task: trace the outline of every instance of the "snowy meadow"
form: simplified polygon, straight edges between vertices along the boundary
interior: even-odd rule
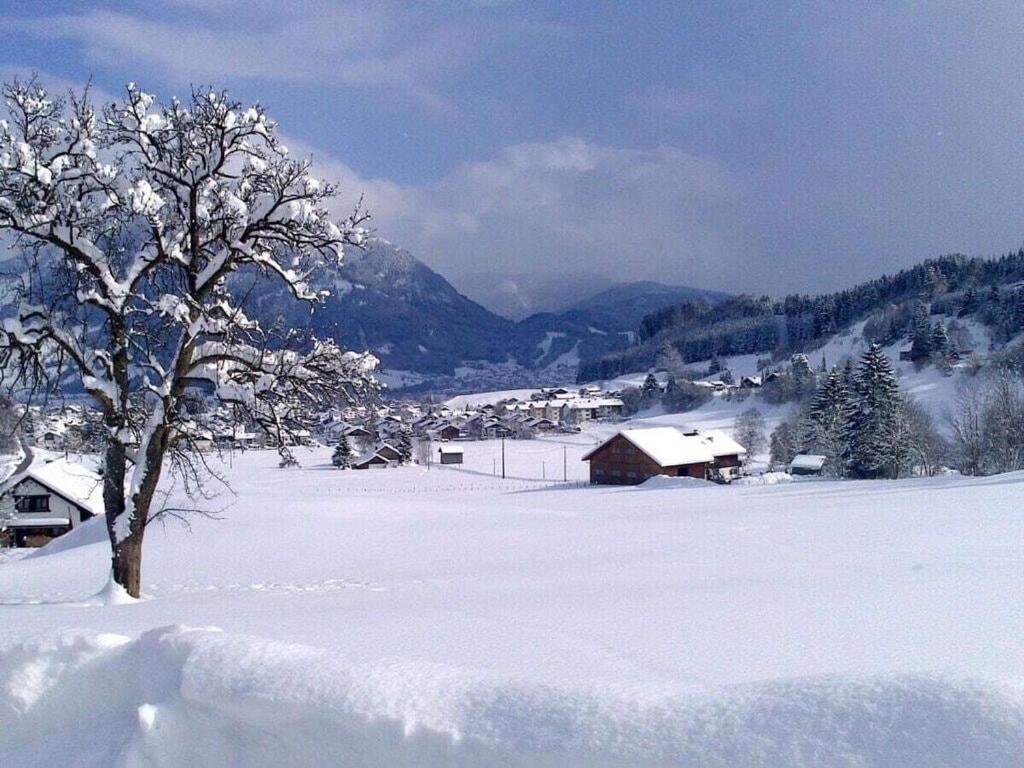
[[[105,589],[110,555],[102,520],[94,520],[41,550],[0,563],[0,765],[389,765],[1014,766],[1024,744],[1024,556],[1020,513],[1024,475],[891,481],[809,481],[767,486],[721,486],[664,478],[636,488],[586,487],[580,457],[599,436],[584,434],[506,444],[506,480],[500,477],[500,441],[467,442],[465,466],[339,472],[330,466],[328,448],[303,451],[298,469],[279,469],[274,451],[251,451],[222,459],[235,495],[219,497],[219,519],[192,518],[189,528],[173,521],[150,530],[141,601],[123,601]]]

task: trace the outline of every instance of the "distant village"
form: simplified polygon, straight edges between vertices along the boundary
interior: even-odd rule
[[[399,400],[372,406],[333,408],[320,415],[315,429],[291,430],[289,438],[295,445],[337,445],[343,438],[353,453],[347,465],[354,469],[393,466],[411,459],[402,453],[417,449],[417,443],[503,439],[529,439],[540,433],[580,431],[581,425],[593,421],[616,421],[623,417],[623,399],[596,386],[576,388],[553,387],[537,389],[527,400],[511,397],[492,404],[458,408],[445,404]],[[76,403],[47,408],[32,406],[26,418],[25,429],[34,445],[50,451],[81,453],[99,450],[103,428],[96,411]],[[226,407],[195,412],[189,425],[189,438],[199,451],[278,448],[272,435],[240,424]]]

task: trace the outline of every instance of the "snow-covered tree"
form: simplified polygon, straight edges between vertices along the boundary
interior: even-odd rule
[[[799,452],[799,429],[793,420],[788,419],[779,423],[770,435],[770,462],[772,467],[776,468],[788,465]]]
[[[657,356],[655,363],[656,369],[666,372],[669,379],[682,375],[685,363],[681,355],[678,350],[667,338],[662,344]]]
[[[937,322],[933,325],[930,339],[931,353],[944,358],[950,353],[950,339],[946,327],[941,322]]]
[[[987,443],[985,424],[985,414],[990,404],[987,395],[978,380],[962,383],[958,386],[954,410],[949,422],[952,434],[952,447],[955,461],[961,471],[969,475],[984,475],[986,461]]]
[[[986,381],[987,403],[984,414],[984,428],[986,448],[986,468],[988,472],[1000,473],[1024,469],[1024,383],[1019,375],[1007,370],[1000,370],[991,373]]]
[[[909,398],[905,398],[903,405],[910,427],[910,449],[915,467],[922,475],[933,476],[942,469],[949,456],[949,445],[936,426],[930,413],[917,402]]]
[[[331,461],[333,466],[340,469],[346,469],[351,466],[352,458],[352,451],[346,436],[341,436],[332,454]]]
[[[661,389],[655,376],[653,373],[648,373],[644,380],[641,389],[642,396],[645,403],[649,403],[655,400],[661,393]]]
[[[811,367],[808,357],[802,353],[797,353],[792,356],[791,361],[791,373],[793,380],[795,395],[798,399],[803,399],[812,394],[815,390],[816,377]]]
[[[748,460],[761,453],[766,446],[767,440],[765,419],[758,409],[753,407],[744,410],[736,418],[734,424],[734,437],[747,451]]]
[[[805,452],[826,456],[824,472],[839,477],[845,476],[848,453],[848,424],[851,415],[848,391],[842,374],[839,369],[833,368],[827,375],[817,391],[809,407],[804,426],[803,448]]]
[[[928,307],[923,301],[917,300],[914,304],[912,313],[910,333],[912,359],[917,362],[927,360],[932,352],[932,328],[929,318]]]
[[[414,442],[414,458],[415,462],[424,466],[429,466],[432,462],[432,440],[427,436],[420,436]]]
[[[897,426],[894,422],[898,411],[898,384],[890,362],[878,344],[873,344],[864,352],[854,375],[854,382],[850,400],[850,415],[847,421],[847,438],[849,446],[850,472],[859,477],[891,477],[892,468],[897,464],[895,453],[902,451],[905,446],[893,445],[892,440]]]
[[[394,445],[400,456],[400,463],[405,464],[411,463],[413,458],[413,449],[411,432],[408,427],[403,426],[397,432],[394,437]]]
[[[114,581],[138,596],[145,525],[170,508],[160,506],[157,488],[166,465],[187,477],[203,464],[192,460],[195,424],[181,408],[189,387],[202,386],[249,422],[265,430],[287,459],[292,437],[319,404],[360,399],[372,393],[375,359],[280,327],[266,327],[246,312],[246,299],[259,281],[276,281],[298,301],[315,304],[325,296],[309,284],[318,271],[338,264],[345,246],[362,242],[362,212],[337,222],[325,207],[337,189],[311,176],[309,161],[292,159],[260,105],[246,108],[219,91],[201,90],[163,104],[131,83],[122,98],[96,110],[87,92],[54,99],[33,80],[7,84],[3,90],[10,117],[0,124],[0,229],[19,246],[25,262],[13,286],[17,309],[0,327],[0,356],[6,385],[31,393],[52,391],[74,380],[102,411],[104,431],[104,499]]]

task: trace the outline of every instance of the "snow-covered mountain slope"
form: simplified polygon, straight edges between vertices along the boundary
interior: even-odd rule
[[[234,455],[223,468],[238,495],[219,520],[194,519],[190,531],[172,522],[148,532],[142,602],[117,605],[93,598],[107,579],[107,544],[86,527],[62,546],[0,564],[0,765],[232,766],[309,765],[404,766],[936,766],[1001,768],[1018,765],[1024,738],[1024,617],[1011,596],[1024,593],[1019,511],[1024,475],[896,481],[801,482],[769,487],[724,487],[685,483],[618,488],[553,483],[565,464],[570,481],[585,476],[580,457],[601,435],[585,433],[556,440],[506,441],[506,480],[500,479],[500,443],[467,442],[464,467],[341,472],[328,467],[329,449],[301,453],[302,470],[278,470],[272,451]]]
[[[281,319],[292,327],[309,327],[351,349],[370,349],[381,359],[385,369],[401,372],[393,377],[394,384],[424,383],[438,390],[466,377],[458,375],[460,367],[470,374],[478,370],[498,380],[532,382],[538,379],[549,383],[551,369],[572,378],[580,358],[598,356],[630,344],[640,311],[673,303],[679,295],[705,292],[653,284],[625,286],[593,297],[577,307],[562,312],[534,314],[516,322],[497,315],[461,294],[444,278],[404,250],[376,238],[364,250],[350,249],[339,272],[317,285],[332,294],[314,314],[282,293],[261,293],[255,297],[256,313],[267,319]],[[470,375],[469,386],[482,382]]]
[[[574,304],[569,308],[587,313],[604,326],[615,327],[619,330],[636,330],[645,316],[657,310],[691,299],[702,300],[712,304],[727,298],[728,294],[683,286],[668,285],[652,281],[636,281],[612,286]]]

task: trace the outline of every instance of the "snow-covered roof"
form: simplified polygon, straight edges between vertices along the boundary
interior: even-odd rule
[[[102,495],[103,480],[101,476],[79,463],[62,458],[49,461],[39,461],[30,466],[23,479],[30,478],[71,502],[85,509],[95,515],[103,514],[104,510]]]
[[[714,460],[714,455],[705,443],[694,436],[685,435],[677,429],[672,427],[637,429],[623,430],[620,434],[660,465],[667,466],[710,462]]]
[[[827,458],[823,455],[805,454],[797,454],[790,463],[791,468],[811,470],[818,470],[822,469]]]
[[[28,517],[20,518],[16,517],[14,518],[5,520],[0,523],[0,527],[15,528],[38,527],[50,527],[71,525],[68,517]]]
[[[567,407],[573,410],[580,409],[587,409],[603,407],[620,407],[624,404],[619,398],[577,398],[566,403]]]
[[[717,430],[713,430],[703,433],[686,434],[673,427],[625,429],[618,433],[661,466],[665,467],[713,462],[716,457],[745,453],[745,449],[729,436]],[[582,457],[587,461],[601,446]]]
[[[727,434],[720,430],[707,430],[699,433],[698,437],[707,442],[711,450],[712,454],[716,457],[735,455],[746,453],[746,449]]]
[[[458,446],[452,446],[442,445],[439,450],[441,454],[463,454],[464,451],[462,447]]]
[[[393,460],[381,454],[381,448],[376,449],[370,450],[357,457],[353,462],[353,466],[361,465],[369,462],[376,458],[377,458],[384,462],[389,462]],[[391,446],[383,446],[387,448]]]

